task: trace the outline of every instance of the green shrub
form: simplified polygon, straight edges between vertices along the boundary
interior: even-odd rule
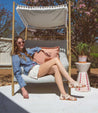
[[[90,53],[90,56],[97,58],[98,58],[98,53]]]

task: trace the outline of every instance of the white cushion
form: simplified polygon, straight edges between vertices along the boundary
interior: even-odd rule
[[[68,70],[69,65],[68,60],[66,54],[63,52],[59,52],[60,58],[60,60],[62,64],[65,68],[68,72]]]
[[[53,75],[48,75],[37,79],[33,79],[29,77],[26,75],[22,74],[22,76],[26,83],[54,83],[55,81],[55,79]],[[15,77],[14,80],[15,81],[17,81]],[[66,79],[63,79],[63,81],[66,81]]]

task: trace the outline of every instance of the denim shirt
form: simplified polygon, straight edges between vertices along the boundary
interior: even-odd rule
[[[16,78],[20,86],[21,89],[22,87],[26,86],[26,84],[24,80],[21,75],[22,74],[21,67],[22,66],[24,70],[24,72],[27,76],[28,74],[28,73],[33,66],[36,65],[37,65],[37,63],[33,61],[23,53],[20,54],[23,55],[24,55],[26,59],[25,61],[22,57],[21,59],[18,55],[13,55],[12,57],[13,71]],[[27,53],[31,56],[36,52],[38,52],[42,49],[39,47],[34,47],[36,48],[28,49],[27,48]]]

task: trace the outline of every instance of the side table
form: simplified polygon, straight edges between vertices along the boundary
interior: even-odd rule
[[[87,72],[89,68],[91,63],[90,62],[82,63],[77,62],[75,63],[77,68],[79,72],[78,76],[77,81],[78,82],[82,84],[85,84],[86,86],[87,87],[79,88],[74,89],[77,91],[81,91],[86,92],[91,90],[90,85],[90,84]]]

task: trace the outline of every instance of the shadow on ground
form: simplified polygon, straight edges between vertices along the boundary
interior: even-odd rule
[[[56,84],[54,83],[43,83],[37,84],[33,83],[29,84],[31,83],[27,84],[27,86],[25,87],[30,95],[30,93],[33,94],[50,94],[48,93],[53,94],[51,93],[58,95],[56,96],[60,96],[60,93],[58,88]],[[64,83],[64,87],[66,92],[68,93],[68,87],[67,83]],[[71,95],[77,98],[84,98],[84,96],[75,95]],[[20,93],[21,93],[21,90],[17,90],[19,91],[15,92],[15,94]]]
[[[35,93],[40,94],[45,94],[54,93],[59,96],[60,95],[59,90],[56,84],[57,83],[36,83],[38,84],[34,83],[28,83],[26,87],[25,85],[25,87],[30,95],[30,93],[37,94]],[[68,93],[68,87],[67,83],[64,83],[64,86],[67,93]],[[17,93],[21,93],[21,90],[17,90],[19,91],[15,92],[15,95]]]
[[[3,94],[1,92],[0,95],[0,113],[30,113],[28,112],[24,109],[22,108],[11,100]]]

